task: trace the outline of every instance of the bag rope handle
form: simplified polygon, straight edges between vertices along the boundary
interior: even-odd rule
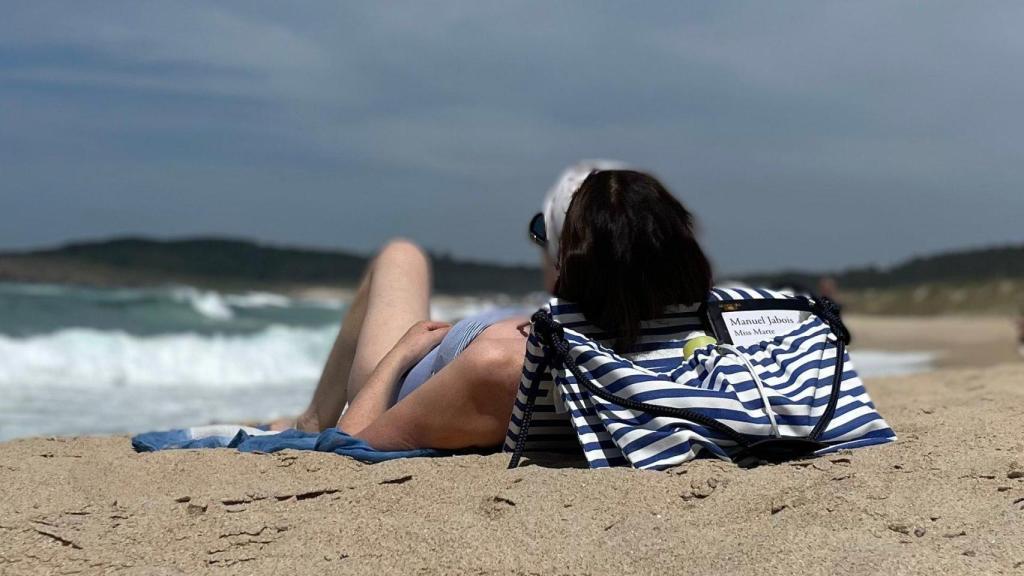
[[[808,437],[811,440],[818,442],[833,418],[837,407],[844,369],[846,351],[845,347],[850,342],[851,334],[842,321],[838,305],[826,297],[820,296],[813,301],[813,312],[828,325],[836,337],[836,367],[833,378],[829,401],[825,411]]]
[[[507,469],[512,469],[517,468],[524,452],[529,428],[531,424],[533,415],[536,398],[539,391],[542,376],[548,368],[548,364],[547,353],[538,364],[536,371],[535,371],[529,388],[518,435],[514,449]]]
[[[715,347],[722,353],[723,358],[726,352],[736,355],[745,366],[750,374],[758,391],[763,404],[764,409],[770,423],[771,435],[776,438],[781,437],[776,420],[775,415],[767,396],[762,379],[757,373],[753,365],[747,357],[736,347],[730,344],[719,344]]]

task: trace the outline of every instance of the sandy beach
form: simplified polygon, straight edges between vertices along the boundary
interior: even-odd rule
[[[972,367],[984,367],[1001,363],[1021,361],[1014,319],[1003,316],[947,316],[913,317],[850,315],[845,321],[854,335],[853,347],[894,352],[927,351],[935,353],[936,364],[941,368]]]
[[[334,455],[292,452],[258,455],[216,450],[134,454],[126,437],[25,439],[0,445],[0,574],[181,574],[211,571],[234,574],[324,573],[465,574],[955,574],[1011,574],[1024,572],[1024,415],[1024,364],[1016,361],[1009,323],[987,319],[852,318],[858,344],[897,350],[932,350],[939,353],[939,371],[867,381],[878,408],[900,436],[898,443],[805,461],[743,470],[722,462],[702,460],[665,472],[579,470],[575,463],[541,461],[507,472],[507,455],[420,459],[366,466]],[[1005,354],[978,359],[996,343]]]

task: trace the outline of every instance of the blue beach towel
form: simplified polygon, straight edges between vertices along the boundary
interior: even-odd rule
[[[132,438],[132,446],[138,453],[174,449],[222,448],[234,448],[242,452],[275,452],[286,449],[328,452],[350,457],[365,463],[374,463],[403,458],[447,456],[454,452],[429,449],[422,449],[399,451],[386,451],[376,450],[364,441],[349,435],[335,428],[330,428],[318,434],[304,432],[293,429],[277,432],[272,432],[253,427],[230,425],[214,425],[139,434]]]

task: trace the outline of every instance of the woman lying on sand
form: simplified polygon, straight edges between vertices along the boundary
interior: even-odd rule
[[[530,311],[502,309],[486,312],[451,325],[429,320],[431,269],[426,253],[409,241],[397,240],[388,243],[368,266],[336,340],[310,404],[294,425],[300,429],[315,433],[333,425],[381,450],[494,448],[503,442],[520,380]],[[593,324],[621,334],[615,349],[627,351],[636,339],[640,321],[653,317],[670,304],[691,304],[703,300],[712,283],[710,265],[695,237],[690,213],[652,176],[629,170],[596,170],[594,165],[580,164],[566,171],[546,199],[544,212],[530,222],[531,237],[544,249],[545,288],[556,296],[579,303]]]

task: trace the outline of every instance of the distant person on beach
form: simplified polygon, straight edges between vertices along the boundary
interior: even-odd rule
[[[1018,314],[1017,322],[1018,344],[1018,352],[1021,357],[1024,357],[1024,311]]]
[[[424,251],[409,241],[397,240],[388,243],[371,261],[345,317],[309,406],[291,425],[312,433],[334,426],[383,450],[422,448],[455,449],[497,447],[503,442],[521,377],[530,310],[498,309],[451,324],[429,320],[431,265]],[[565,171],[548,195],[542,211],[529,224],[530,237],[542,248],[545,288],[554,295],[579,303],[597,326],[622,333],[621,345],[630,346],[642,321],[653,317],[670,304],[691,304],[702,300],[712,285],[710,265],[694,235],[691,214],[653,177],[610,162],[579,163]]]
[[[833,276],[824,276],[819,279],[818,284],[817,293],[819,296],[823,296],[831,300],[836,303],[840,300],[838,282]]]

